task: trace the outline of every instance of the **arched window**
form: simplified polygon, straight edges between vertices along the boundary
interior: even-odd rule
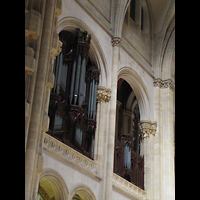
[[[135,22],[135,6],[136,8],[135,0],[131,0],[130,5],[130,16]]]
[[[140,120],[140,115],[139,108],[136,96],[130,85],[124,79],[120,78],[117,85],[117,93],[116,126],[115,142],[114,161],[114,172],[128,181],[131,182],[144,190],[144,157],[140,156],[140,133],[138,124]]]
[[[145,33],[149,33],[150,29],[150,18],[149,14],[148,7],[145,1],[143,1],[141,5],[141,30]]]
[[[82,32],[80,29],[76,29],[76,34],[67,31],[63,31],[58,35],[63,44],[61,53],[56,58],[54,64],[54,73],[55,77],[54,86],[51,91],[49,107],[50,124],[48,133],[61,141],[82,153],[92,159],[96,124],[96,106],[97,86],[99,82],[99,71],[97,66],[89,60],[89,53],[91,37],[86,31]]]
[[[143,30],[143,22],[144,18],[143,7],[141,7],[141,30]]]

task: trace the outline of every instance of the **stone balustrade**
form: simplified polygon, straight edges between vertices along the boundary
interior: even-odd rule
[[[122,193],[126,193],[125,194],[129,195],[135,199],[136,197],[136,199],[145,200],[147,199],[147,194],[145,190],[143,190],[135,185],[131,183],[123,178],[114,173],[113,174],[113,179],[112,183],[114,188],[118,190]]]
[[[46,133],[45,132],[44,140],[44,144],[43,148],[48,151],[52,153],[58,157],[60,157],[65,160],[72,164],[80,167],[84,169],[84,171],[90,172],[94,175],[96,176],[98,172],[97,171],[97,163],[80,153],[73,149],[67,145],[63,143]]]

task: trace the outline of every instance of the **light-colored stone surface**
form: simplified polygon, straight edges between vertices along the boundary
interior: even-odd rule
[[[122,200],[128,199],[163,200],[174,200],[175,188],[174,183],[174,155],[175,93],[175,9],[174,0],[136,0],[136,18],[134,22],[130,17],[130,0],[51,0],[44,1],[32,0],[25,0],[25,86],[25,185],[25,200],[36,199],[39,183],[42,178],[50,181],[58,199],[71,200],[75,193],[80,194],[83,199],[109,200],[113,199]],[[58,39],[58,34],[63,30],[74,32],[77,27],[86,32],[92,36],[89,57],[99,67],[100,75],[97,96],[97,126],[95,135],[94,160],[89,159],[45,133],[48,129],[49,121],[48,113],[50,90],[54,85],[53,63],[56,56],[60,53],[62,44]],[[139,108],[140,114],[140,128],[143,138],[141,145],[141,155],[144,155],[145,170],[144,179],[145,191],[142,190],[113,173],[114,141],[116,132],[117,90],[117,81],[121,78],[125,79],[133,90],[132,96],[136,96]],[[132,111],[131,97],[129,98],[124,116],[123,127],[125,132],[130,129],[128,121]],[[144,31],[141,30],[141,5],[144,11]]]

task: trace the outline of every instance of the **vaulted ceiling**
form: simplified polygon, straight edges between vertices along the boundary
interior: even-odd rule
[[[167,26],[175,15],[175,0],[147,0],[147,1],[149,4],[151,10],[152,16],[153,26],[154,34],[158,33],[162,28],[162,27],[165,22],[166,19],[167,21]]]

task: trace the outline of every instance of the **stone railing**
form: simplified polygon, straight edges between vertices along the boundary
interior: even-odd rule
[[[147,196],[146,191],[143,190],[133,184],[121,177],[114,173],[113,174],[113,187],[120,191],[120,192],[125,193],[129,195],[134,198],[142,200],[146,200],[147,198]]]
[[[91,174],[91,173],[96,176],[98,176],[97,173],[97,166],[96,162],[95,162],[82,154],[73,149],[67,145],[63,143],[46,133],[45,134],[44,139],[44,143],[43,148],[56,156],[61,158],[65,160],[73,165],[78,166],[86,172]]]

